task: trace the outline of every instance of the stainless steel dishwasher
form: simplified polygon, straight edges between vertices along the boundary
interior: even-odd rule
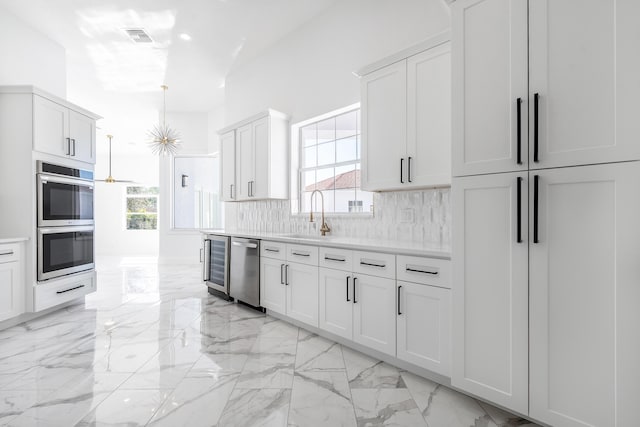
[[[230,272],[230,296],[237,300],[255,307],[260,307],[260,240],[232,237],[231,241]]]

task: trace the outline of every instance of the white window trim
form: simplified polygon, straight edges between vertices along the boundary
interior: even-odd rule
[[[302,180],[300,164],[300,129],[310,124],[322,121],[326,119],[346,113],[353,110],[361,108],[361,103],[359,102],[342,108],[296,123],[291,126],[291,158],[290,175],[290,200],[291,216],[295,218],[309,217],[310,212],[301,212],[300,207],[300,188]],[[330,212],[325,214],[326,217],[341,218],[352,218],[356,217],[367,218],[373,217],[373,212],[355,212],[351,213],[339,212]],[[354,162],[344,162],[349,164]]]

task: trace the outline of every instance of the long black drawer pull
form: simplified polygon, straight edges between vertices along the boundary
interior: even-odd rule
[[[352,281],[353,285],[353,303],[357,303],[356,296],[356,285],[357,277],[354,277]]]
[[[299,256],[309,257],[311,255],[307,253],[305,253],[307,254],[303,253],[292,252],[292,255]]]
[[[279,253],[280,251],[279,249],[265,248],[265,251],[270,252]]]
[[[400,284],[397,289],[397,313],[398,315],[402,315],[401,308],[401,290],[402,286]]]
[[[380,268],[384,268],[387,266],[383,264],[383,265],[372,263],[361,261],[360,264],[362,265],[376,267]]]
[[[517,243],[522,243],[522,203],[521,194],[522,190],[521,189],[523,177],[517,177]]]
[[[349,298],[349,280],[351,277],[352,276],[347,276],[346,279],[346,301],[348,302],[352,301]]]
[[[407,267],[406,270],[406,271],[411,272],[427,274],[434,275],[439,275],[439,272],[437,271],[429,271],[416,269]]]
[[[404,158],[401,158],[400,161],[400,182],[403,183],[404,183],[403,171],[404,163]]]
[[[535,174],[534,179],[534,208],[533,217],[534,215],[533,222],[534,220],[533,227],[533,243],[539,243],[538,234],[538,225],[539,195],[539,176]]]
[[[339,259],[341,258],[335,258],[327,256],[325,256],[324,259],[326,260],[340,262],[345,262],[346,260],[345,258]]]
[[[517,164],[520,165],[522,164],[521,151],[521,124],[522,120],[521,119],[521,108],[522,98],[517,98]]]
[[[75,287],[61,291],[57,291],[56,294],[62,294],[68,292],[85,287],[85,285],[80,285]]]
[[[9,255],[13,255],[14,253],[14,251],[12,250],[2,250],[4,251],[0,251],[0,256]]]
[[[539,162],[538,154],[539,148],[539,94],[535,92],[534,97],[534,162]]]

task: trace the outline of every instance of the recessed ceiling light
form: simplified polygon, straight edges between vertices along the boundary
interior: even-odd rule
[[[185,33],[182,33],[178,35],[182,40],[189,41],[191,40],[191,36],[189,34]]]

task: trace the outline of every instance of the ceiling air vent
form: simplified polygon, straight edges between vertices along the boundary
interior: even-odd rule
[[[152,43],[153,41],[149,35],[143,29],[139,28],[133,28],[129,29],[124,29],[124,30],[134,43]]]

